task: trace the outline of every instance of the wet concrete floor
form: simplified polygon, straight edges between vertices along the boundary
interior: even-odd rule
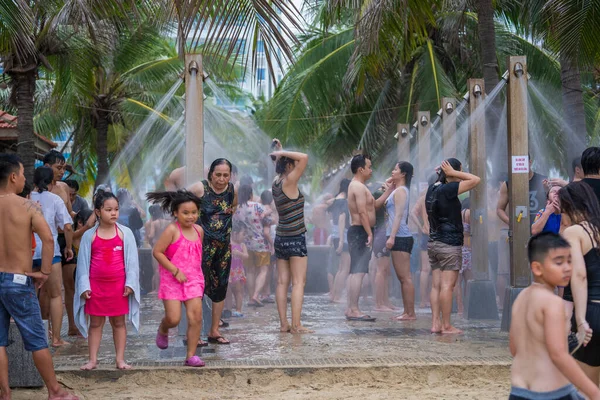
[[[211,345],[198,349],[198,353],[206,362],[208,368],[249,367],[291,367],[348,366],[470,364],[509,365],[508,334],[500,332],[500,321],[468,321],[453,314],[453,324],[466,332],[461,335],[433,335],[429,333],[431,313],[429,309],[418,309],[418,320],[413,322],[400,322],[392,320],[394,313],[381,313],[373,311],[373,303],[361,299],[361,310],[377,318],[377,322],[347,322],[343,314],[345,305],[330,303],[326,295],[309,295],[304,300],[303,325],[314,330],[314,334],[296,335],[279,332],[279,322],[275,304],[268,304],[263,308],[244,308],[244,317],[227,319],[231,326],[222,330],[222,334],[231,341],[231,345]],[[178,336],[176,328],[171,331],[168,350],[159,350],[155,344],[156,331],[163,314],[162,303],[153,295],[145,295],[142,302],[140,334],[135,334],[130,326],[125,359],[135,367],[163,367],[178,366],[182,364],[186,353],[183,336]],[[85,339],[67,338],[70,344],[52,351],[55,365],[58,371],[76,370],[87,361],[87,343]],[[100,368],[114,368],[114,349],[110,325],[106,323],[99,355]]]

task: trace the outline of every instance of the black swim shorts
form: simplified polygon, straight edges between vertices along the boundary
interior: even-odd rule
[[[351,259],[350,274],[363,273],[368,273],[369,265],[371,254],[371,249],[367,246],[368,234],[362,226],[353,226],[348,229],[347,235],[350,255]]]
[[[74,258],[68,261],[66,259],[64,253],[64,251],[66,247],[66,241],[65,237],[63,233],[59,233],[57,239],[58,244],[59,244],[61,255],[61,260],[62,266],[72,264],[77,264],[77,257],[75,251],[73,247]]]
[[[288,260],[292,257],[307,257],[307,253],[306,238],[305,234],[294,236],[282,236],[276,235],[274,243],[275,253],[277,259]]]
[[[394,242],[394,244],[391,250],[392,251],[405,252],[411,254],[414,244],[414,240],[412,236],[408,237],[395,237]],[[386,236],[386,240],[388,239]]]

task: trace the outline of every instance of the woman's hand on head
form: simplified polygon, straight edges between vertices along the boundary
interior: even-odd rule
[[[444,160],[441,165],[441,169],[445,174],[447,177],[451,177],[454,176],[455,172],[454,168],[451,165],[447,160]]]

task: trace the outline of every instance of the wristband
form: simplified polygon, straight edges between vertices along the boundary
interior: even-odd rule
[[[43,272],[45,271],[40,270],[40,271],[43,275],[47,276],[51,275],[51,272],[47,273]]]
[[[176,268],[176,272],[174,274],[173,272],[173,277],[176,277],[179,272],[179,270],[180,269]]]

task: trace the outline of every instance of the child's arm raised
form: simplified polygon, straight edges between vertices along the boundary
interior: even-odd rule
[[[546,345],[548,353],[552,361],[562,374],[590,399],[596,400],[600,399],[600,389],[585,374],[577,364],[574,358],[569,355],[563,327],[565,323],[565,313],[563,304],[561,299],[553,295],[552,298],[545,302],[542,309],[544,319],[543,324]]]
[[[177,230],[174,224],[170,224],[165,230],[159,238],[155,245],[153,249],[153,255],[160,265],[172,274],[179,282],[184,282],[188,280],[183,273],[169,260],[165,254],[166,249],[173,241],[177,234]]]

